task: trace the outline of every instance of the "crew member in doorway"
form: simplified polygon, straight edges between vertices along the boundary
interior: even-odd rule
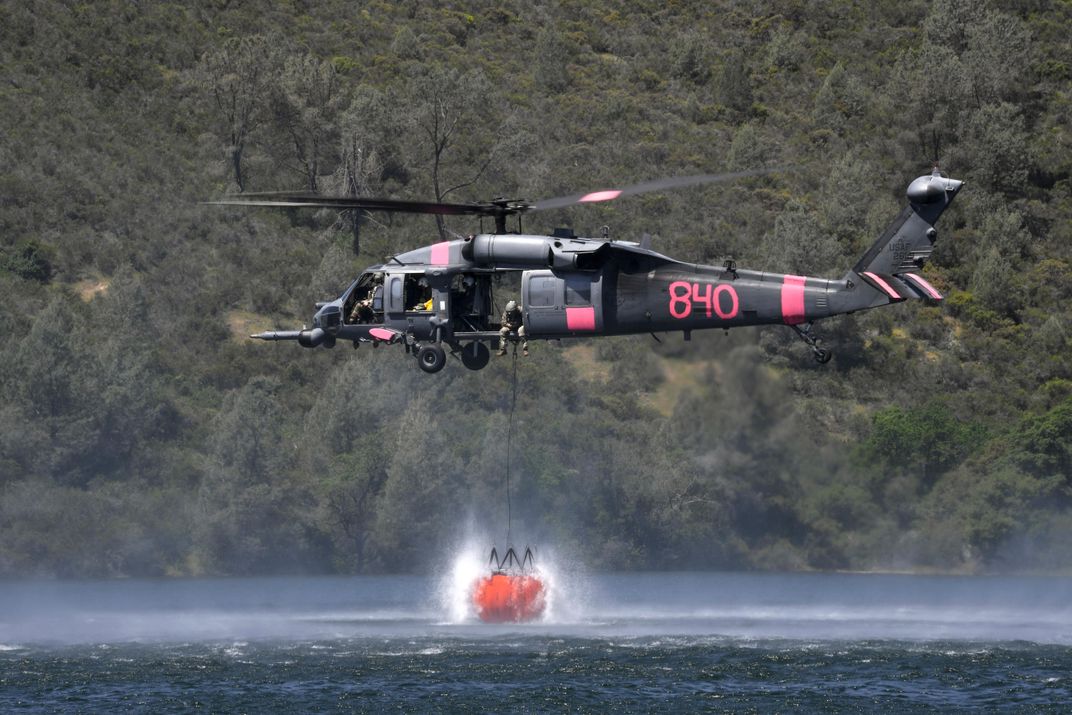
[[[411,311],[424,312],[430,312],[433,308],[433,298],[431,288],[425,278],[421,278],[418,283],[419,292],[416,304],[411,309]]]
[[[528,345],[525,335],[521,306],[515,301],[511,299],[506,305],[501,318],[500,339],[498,356],[506,356],[506,341],[508,336],[515,332],[522,342],[522,356],[528,356]]]

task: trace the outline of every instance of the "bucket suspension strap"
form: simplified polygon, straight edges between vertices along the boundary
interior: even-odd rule
[[[502,558],[498,558],[498,551],[493,546],[489,560],[489,568],[497,573],[530,573],[535,569],[534,556],[530,547],[526,547],[523,557],[519,557],[513,547],[508,547]]]

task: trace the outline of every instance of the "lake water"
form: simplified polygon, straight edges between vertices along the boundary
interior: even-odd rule
[[[655,573],[599,575],[548,571],[551,600],[543,621],[526,624],[488,626],[474,619],[465,594],[473,573],[457,569],[440,577],[279,578],[76,582],[0,582],[0,712],[339,711],[666,711],[697,710],[789,711],[929,711],[1014,709],[1067,712],[1072,702],[1072,579],[822,574]]]

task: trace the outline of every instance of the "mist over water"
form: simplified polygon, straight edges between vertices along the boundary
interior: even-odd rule
[[[565,569],[550,555],[542,554],[536,563],[548,589],[548,609],[535,623],[490,625],[477,621],[470,600],[472,583],[487,571],[487,552],[475,541],[445,562],[443,573],[430,577],[281,578],[67,582],[9,582],[0,584],[0,648],[11,649],[30,644],[154,642],[197,642],[236,639],[319,640],[365,638],[494,638],[505,634],[606,639],[671,636],[698,638],[821,640],[933,640],[987,642],[1023,641],[1061,645],[1072,645],[1072,579],[1044,577],[948,577],[891,575],[679,573],[593,574]]]

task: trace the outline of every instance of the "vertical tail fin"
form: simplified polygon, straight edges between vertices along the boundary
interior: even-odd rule
[[[963,185],[962,181],[943,177],[936,168],[932,174],[919,177],[908,186],[907,195],[909,203],[858,262],[845,278],[854,283],[864,282],[873,289],[862,307],[871,307],[912,298],[942,300],[941,294],[918,273],[932,252],[937,233],[934,224],[953,200]]]

